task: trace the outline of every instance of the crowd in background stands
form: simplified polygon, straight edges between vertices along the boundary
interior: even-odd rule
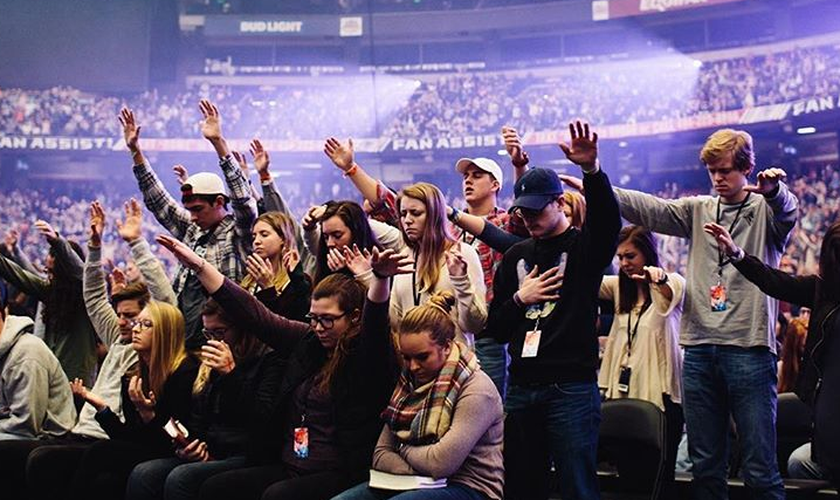
[[[250,137],[254,134],[265,139],[322,139],[328,135],[364,137],[415,138],[496,133],[504,123],[515,127],[521,132],[561,129],[570,119],[585,115],[597,126],[683,118],[709,112],[734,110],[840,93],[840,49],[829,46],[731,58],[698,64],[687,57],[670,56],[661,62],[646,61],[650,71],[640,71],[633,62],[575,68],[575,79],[557,76],[536,76],[528,72],[489,72],[442,76],[422,82],[404,106],[396,96],[384,100],[394,82],[383,79],[376,90],[379,112],[374,112],[374,89],[362,81],[354,92],[346,92],[345,78],[337,85],[297,87],[220,87],[202,84],[172,96],[155,90],[134,96],[99,96],[66,87],[40,90],[0,89],[0,133],[12,135],[119,136],[120,132],[113,118],[122,104],[130,105],[144,124],[144,137],[196,137],[201,113],[194,105],[201,97],[217,102],[232,137]]]

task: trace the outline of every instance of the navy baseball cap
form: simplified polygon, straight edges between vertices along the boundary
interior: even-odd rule
[[[515,183],[514,190],[515,199],[511,208],[521,208],[533,210],[541,210],[552,201],[556,199],[559,195],[563,194],[563,186],[558,176],[554,171],[543,168],[534,168],[529,170]]]

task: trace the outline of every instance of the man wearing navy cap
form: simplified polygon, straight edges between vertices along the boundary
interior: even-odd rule
[[[516,244],[507,251],[494,280],[494,296],[488,321],[489,333],[500,342],[507,342],[511,358],[510,379],[506,403],[505,444],[506,498],[514,500],[548,499],[549,464],[553,461],[560,476],[560,493],[563,498],[598,499],[599,494],[596,466],[597,441],[600,419],[600,397],[597,385],[598,345],[595,325],[597,296],[603,271],[612,260],[621,223],[618,205],[607,176],[600,170],[597,160],[597,134],[590,135],[588,124],[578,123],[570,126],[572,140],[570,145],[560,144],[567,158],[583,169],[587,214],[586,221],[581,231],[571,226],[563,211],[564,202],[562,184],[553,170],[532,168],[518,180],[514,188],[515,199],[511,211],[521,216],[531,238]]]

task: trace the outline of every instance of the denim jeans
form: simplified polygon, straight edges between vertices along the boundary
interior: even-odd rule
[[[197,498],[200,488],[205,480],[219,473],[241,468],[246,466],[246,458],[234,456],[223,460],[217,460],[205,462],[187,462],[175,457],[151,460],[138,464],[133,470],[128,480],[125,496],[126,500],[152,500],[156,499],[177,500],[188,500]]]
[[[375,489],[369,488],[367,481],[354,487],[332,498],[332,500],[385,500],[389,499],[398,500],[484,500],[484,495],[479,492],[459,483],[453,483],[444,488],[401,491],[394,491]]]
[[[507,385],[509,357],[506,344],[501,344],[492,338],[482,338],[475,341],[475,351],[483,371],[489,376],[496,386],[503,401],[505,400]]]
[[[509,500],[534,500],[547,499],[550,493],[549,474],[552,461],[559,475],[559,490],[562,498],[580,500],[598,500],[600,495],[596,471],[598,434],[600,422],[600,397],[597,382],[560,383],[530,387],[515,385],[509,387],[505,405],[507,414],[505,422],[505,467],[506,473],[505,498]]]
[[[743,479],[753,498],[780,499],[785,497],[782,479],[778,469],[776,450],[776,436],[777,372],[775,356],[765,347],[750,348],[716,345],[701,345],[686,347],[684,365],[684,399],[683,404],[688,435],[689,453],[692,464],[694,498],[700,499],[727,499],[728,495],[726,479],[729,453],[729,419],[731,414],[734,420],[741,449]]]
[[[799,447],[792,452],[788,460],[788,475],[794,479],[821,480],[828,480],[828,472],[811,458],[811,443],[809,442]]]

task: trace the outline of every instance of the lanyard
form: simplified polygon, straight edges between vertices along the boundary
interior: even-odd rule
[[[635,324],[631,332],[632,314],[632,310],[628,313],[627,334],[628,339],[627,345],[628,363],[630,358],[632,350],[632,344],[637,334],[638,328],[642,317],[650,305],[652,301],[648,300],[643,305],[640,311]]]
[[[414,302],[414,307],[419,306],[421,293],[417,291],[416,280],[416,274],[417,272],[416,269],[412,272],[412,294]]]
[[[732,235],[732,231],[738,220],[743,209],[750,197],[751,193],[749,191],[746,196],[739,206],[734,218],[729,228],[730,237]],[[724,255],[722,250],[718,247],[718,254],[719,260],[718,275],[722,274],[722,267],[729,262],[724,260]],[[716,222],[719,226],[721,222],[721,204],[720,197],[718,197],[717,202]]]

